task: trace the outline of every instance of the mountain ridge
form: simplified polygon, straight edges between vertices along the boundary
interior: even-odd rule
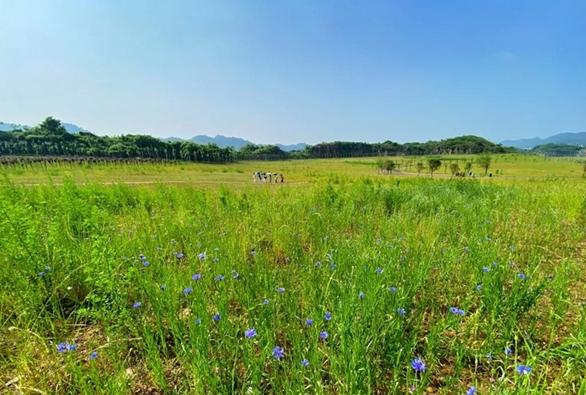
[[[535,137],[533,138],[504,140],[499,143],[505,146],[509,146],[522,149],[532,149],[540,145],[551,144],[566,144],[571,145],[586,146],[586,132],[563,132],[544,138]]]

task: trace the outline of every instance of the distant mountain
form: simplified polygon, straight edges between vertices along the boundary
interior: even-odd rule
[[[277,144],[278,147],[282,150],[286,152],[299,151],[303,150],[306,146],[307,148],[307,144],[303,143],[299,143],[297,144],[288,144],[290,145]]]
[[[0,120],[0,132],[7,132],[20,129],[25,129],[29,127],[27,126],[18,124],[1,122]]]
[[[235,137],[229,137],[221,135],[217,135],[212,137],[205,135],[198,135],[188,140],[198,144],[215,144],[221,148],[231,147],[237,150],[248,144],[253,144],[249,141],[241,138]]]
[[[0,132],[5,132],[22,129],[22,130],[26,129],[30,129],[30,126],[25,125],[1,122],[0,120]],[[67,132],[72,134],[76,134],[80,132],[87,132],[87,130],[74,124],[62,122],[62,126],[65,128]]]
[[[246,139],[235,137],[230,137],[221,135],[217,135],[213,137],[206,135],[198,135],[188,140],[189,141],[199,144],[215,144],[222,148],[233,147],[236,151],[248,144],[256,144]],[[303,150],[307,145],[303,143],[299,143],[297,144],[291,144],[287,145],[281,144],[276,144],[282,151],[289,152],[299,150]],[[165,140],[167,141],[182,141],[182,139],[172,137]]]
[[[586,132],[577,132],[575,133],[567,132],[554,135],[543,139],[541,138],[534,138],[511,140],[507,140],[500,142],[504,146],[509,146],[524,149],[531,149],[539,145],[552,144],[562,144],[582,146],[586,146]]]
[[[66,129],[67,132],[72,134],[76,134],[80,132],[87,132],[89,131],[77,125],[69,123],[62,122],[62,126]]]

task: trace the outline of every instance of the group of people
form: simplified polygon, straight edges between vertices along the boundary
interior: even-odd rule
[[[275,173],[261,171],[257,171],[252,174],[253,179],[253,182],[284,183],[284,177],[282,173]]]

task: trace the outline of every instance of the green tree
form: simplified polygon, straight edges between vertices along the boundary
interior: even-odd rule
[[[484,169],[485,173],[483,174],[487,175],[489,169],[492,161],[492,159],[490,155],[482,155],[477,158],[477,162],[480,167]]]
[[[465,168],[464,166],[465,171],[467,174],[471,172],[472,168],[473,165],[471,161],[469,161],[465,163]]]
[[[439,168],[441,167],[442,163],[443,162],[439,159],[432,158],[434,159],[428,159],[428,165],[430,172],[431,176],[433,177],[434,172]]]
[[[458,163],[451,163],[450,166],[450,170],[452,175],[456,175],[460,170]]]
[[[392,160],[387,160],[389,159],[385,160],[380,160],[379,163],[379,170],[386,174],[391,174],[393,170],[397,167],[397,164]]]
[[[424,167],[424,166],[423,162],[419,161],[416,164],[416,169],[418,174],[419,174],[423,171]]]

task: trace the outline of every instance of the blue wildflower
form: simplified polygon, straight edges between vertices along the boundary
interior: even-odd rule
[[[135,301],[132,306],[135,309],[137,309],[141,307],[142,306],[142,302],[138,301]]]
[[[284,357],[285,353],[283,348],[279,346],[275,346],[272,352],[273,357],[277,360],[281,360]]]
[[[426,365],[422,359],[418,358],[414,358],[413,360],[412,358],[411,364],[412,368],[418,373],[424,372],[426,369]]]
[[[505,353],[508,357],[509,356],[513,354],[513,351],[511,347],[507,346],[506,348],[505,346]]]
[[[378,267],[377,269],[376,267],[375,273],[378,274],[382,274],[383,270],[382,268]]]
[[[530,372],[531,374],[532,369],[530,366],[526,365],[518,365],[516,369],[519,375],[528,375]]]
[[[464,310],[461,309],[457,307],[451,307],[450,306],[449,311],[453,314],[461,316],[464,316],[465,314]]]
[[[481,284],[477,284],[476,286],[476,290],[479,292],[482,291],[483,287],[483,284],[479,283]]]
[[[60,343],[56,346],[57,352],[62,353],[64,353],[68,351],[68,347],[67,343],[61,342],[63,343]]]
[[[475,395],[477,392],[477,390],[475,386],[471,386],[471,388],[470,386],[466,392],[466,395]]]
[[[221,320],[221,316],[220,313],[217,313],[213,315],[213,319],[216,323],[217,322]]]
[[[193,288],[189,287],[186,288],[182,290],[183,294],[187,296],[188,295],[192,294],[193,292]]]
[[[97,359],[98,355],[98,352],[96,351],[92,351],[94,352],[90,353],[89,358],[88,356],[89,360],[93,360]]]
[[[330,270],[334,270],[338,267],[337,266],[336,264],[332,262],[329,266]]]
[[[308,360],[304,358],[301,362],[300,362],[303,367],[307,367],[309,365],[309,361]]]
[[[240,279],[240,276],[238,272],[236,271],[232,271],[232,278],[236,280]]]
[[[277,290],[278,293],[283,294],[285,292],[285,288],[281,287],[278,287]]]
[[[518,273],[517,275],[517,279],[518,278],[521,280],[526,280],[527,278],[526,274],[525,274],[521,272],[522,273]]]
[[[145,261],[146,260],[146,256],[142,254],[141,255],[140,253],[139,258],[141,261]]]
[[[245,331],[245,337],[248,339],[250,339],[256,336],[257,334],[257,332],[255,328],[250,328]]]
[[[197,317],[194,321],[195,324],[197,325],[201,325],[202,321],[203,320],[199,317]]]
[[[320,332],[319,337],[320,339],[325,341],[329,337],[329,333],[325,330]]]
[[[150,262],[145,260],[143,262],[143,266],[146,267],[150,266]]]
[[[268,305],[270,303],[269,299],[265,298],[263,301],[263,305]]]
[[[216,282],[220,282],[224,280],[224,275],[219,274],[214,277],[214,279]]]
[[[400,307],[401,308],[397,308],[397,310],[396,310],[398,314],[398,315],[402,317],[406,315],[406,310],[404,308]]]
[[[359,299],[361,299],[361,300],[365,298],[365,293],[361,291],[360,290],[358,297],[359,295]]]
[[[482,271],[486,273],[490,272],[490,267],[486,266],[483,266],[482,270],[484,270]]]
[[[198,258],[200,261],[204,261],[206,258],[207,257],[206,252],[202,252],[198,254]]]
[[[202,278],[202,274],[200,273],[196,273],[192,275],[192,280],[194,281],[198,281]]]
[[[305,324],[308,326],[312,326],[314,322],[314,320],[310,318],[308,318],[305,320]]]
[[[394,293],[396,293],[398,289],[396,288],[398,287],[392,286],[391,286],[388,288],[389,292]]]
[[[76,344],[72,344],[66,343],[67,351],[72,352],[77,350],[77,346]]]
[[[327,321],[330,321],[332,319],[332,315],[331,312],[327,311],[326,311],[324,315],[324,319]]]
[[[176,258],[177,259],[181,260],[182,259],[185,257],[184,253],[180,252],[175,252],[174,254]]]

